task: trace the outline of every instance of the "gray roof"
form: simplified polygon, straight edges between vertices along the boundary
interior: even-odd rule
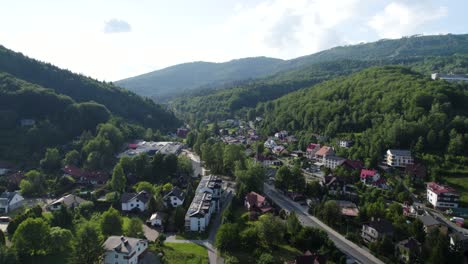
[[[149,201],[150,197],[146,191],[141,191],[138,193],[123,193],[121,198],[121,202],[124,203],[126,203],[135,198],[141,201],[146,204]]]
[[[219,177],[212,175],[208,176],[203,176],[195,192],[195,195],[188,210],[187,209],[186,217],[189,217],[197,215],[204,215],[209,212],[210,205],[212,200],[215,199],[210,192],[203,191],[204,188],[207,188],[211,190],[220,189],[222,184],[222,180]]]
[[[108,237],[103,246],[105,250],[110,251],[115,251],[121,253],[125,253],[129,254],[130,253],[134,250],[137,245],[138,242],[144,242],[147,240],[120,236],[112,236]]]
[[[379,233],[383,233],[392,234],[393,232],[393,227],[391,223],[385,219],[380,219],[380,218],[376,220],[373,220],[365,224],[373,228],[379,232]]]
[[[178,198],[179,200],[183,201],[185,197],[185,193],[178,187],[174,187],[169,193],[165,195],[164,199],[171,197],[169,196],[174,196]]]
[[[419,217],[419,218],[425,226],[431,226],[440,224],[440,222],[438,221],[432,216],[428,214],[424,215]]]
[[[0,198],[5,199],[9,200],[8,201],[8,202],[11,201],[16,194],[18,194],[18,192],[3,192],[0,196]]]
[[[77,206],[82,203],[87,201],[77,196],[72,194],[68,194],[68,195],[62,197],[52,202],[51,205],[57,204],[59,203],[64,205],[69,208],[72,207]]]
[[[410,150],[394,149],[389,149],[389,150],[392,155],[403,156],[411,156],[411,152]]]

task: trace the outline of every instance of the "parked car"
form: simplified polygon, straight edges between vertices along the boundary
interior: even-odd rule
[[[450,218],[450,221],[455,223],[458,222],[464,222],[464,218],[458,217],[454,217]]]

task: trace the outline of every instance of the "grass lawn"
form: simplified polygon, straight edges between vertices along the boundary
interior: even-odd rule
[[[209,235],[208,231],[200,232],[193,232],[187,231],[185,232],[180,232],[176,234],[176,239],[179,240],[203,240],[207,239]]]
[[[461,195],[460,199],[461,201],[460,207],[468,207],[468,177],[459,177],[452,176],[448,177],[444,177],[444,178],[450,186],[454,187]]]
[[[167,263],[176,264],[181,264],[185,263],[190,264],[208,264],[208,254],[207,249],[202,246],[192,243],[171,243],[167,242],[169,243],[164,243],[163,252]]]

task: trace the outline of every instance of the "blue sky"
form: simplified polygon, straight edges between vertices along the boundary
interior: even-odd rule
[[[2,11],[0,18],[0,44],[35,58],[102,80],[113,81],[181,63],[195,61],[206,61],[221,62],[244,57],[265,56],[288,59],[313,53],[336,46],[373,41],[384,38],[395,38],[417,34],[426,34],[467,33],[468,19],[466,14],[468,0],[252,0],[229,1],[211,0],[184,1],[180,0],[165,1],[153,0],[40,0],[0,0]]]

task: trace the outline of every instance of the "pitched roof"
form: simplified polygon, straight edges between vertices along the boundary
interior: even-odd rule
[[[411,237],[409,238],[401,241],[397,243],[397,245],[403,247],[407,248],[411,251],[419,251],[421,246],[420,242],[418,242],[415,238]]]
[[[402,156],[411,156],[411,152],[410,150],[394,149],[389,149],[388,151],[391,155]]]
[[[147,240],[120,236],[109,236],[103,245],[104,249],[108,251],[115,251],[121,253],[128,254],[134,251],[136,247],[139,242],[144,242]]]
[[[410,164],[406,165],[405,169],[405,173],[423,179],[425,178],[427,174],[427,170],[425,166],[423,164],[419,163],[414,163],[416,164]]]
[[[352,169],[359,170],[363,169],[364,165],[364,163],[362,161],[358,160],[352,160],[346,159],[343,163],[342,165]]]
[[[392,223],[388,221],[385,219],[378,218],[377,220],[372,219],[370,222],[363,224],[373,228],[379,232],[380,233],[393,233],[393,228]]]
[[[362,169],[361,172],[360,177],[363,178],[374,177],[377,173],[377,171],[375,170],[366,169]]]
[[[169,196],[174,196],[178,198],[179,200],[183,201],[185,197],[185,194],[179,187],[175,186],[170,192],[165,195],[164,199],[171,197]]]
[[[86,201],[86,200],[83,199],[77,196],[72,194],[68,194],[68,195],[62,197],[50,203],[50,205],[58,204],[59,203],[64,205],[67,207],[71,207],[76,206]]]
[[[3,207],[8,206],[11,201],[16,194],[20,195],[19,192],[8,192],[4,191],[0,196],[0,205]]]
[[[442,185],[435,182],[431,182],[427,183],[427,188],[433,192],[437,194],[448,193],[452,193],[457,194],[456,190],[455,189],[451,187],[446,185]]]
[[[320,148],[316,153],[316,155],[322,156],[327,155],[330,153],[333,153],[333,149],[331,147],[327,146],[324,146]]]
[[[254,206],[261,207],[261,205],[265,202],[266,198],[263,196],[257,193],[252,191],[253,192],[248,193],[245,198],[251,206]]]
[[[73,165],[66,165],[62,170],[63,172],[74,177],[82,177],[84,175],[84,171],[77,167]]]
[[[149,200],[150,197],[149,196],[146,191],[141,191],[138,193],[123,193],[121,198],[121,202],[124,203],[126,203],[133,199],[137,199],[141,201],[146,204]]]

